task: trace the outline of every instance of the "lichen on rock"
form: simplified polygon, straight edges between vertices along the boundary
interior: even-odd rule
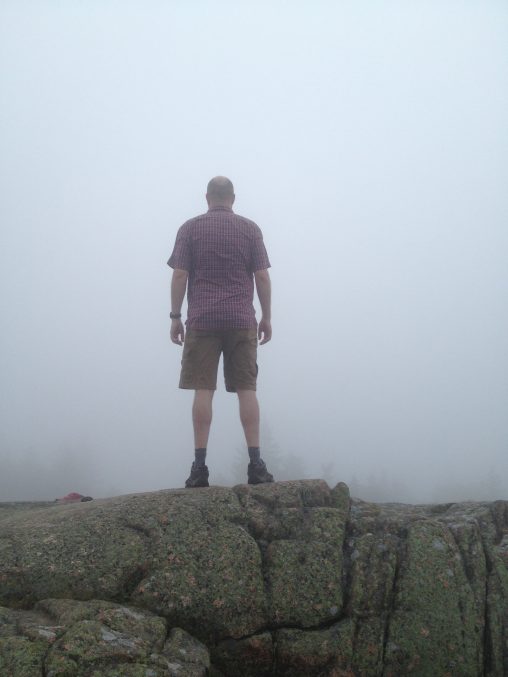
[[[163,491],[74,504],[0,505],[0,662],[0,674],[15,677],[218,677],[321,677],[476,676],[500,677],[508,672],[508,502],[418,506],[368,503],[350,498],[344,483],[331,489],[319,479],[252,486]]]

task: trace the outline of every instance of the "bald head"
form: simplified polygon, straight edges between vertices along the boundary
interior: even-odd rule
[[[211,179],[208,184],[206,197],[209,207],[218,206],[225,206],[230,207],[233,205],[235,198],[233,183],[227,178],[222,176],[218,176]]]

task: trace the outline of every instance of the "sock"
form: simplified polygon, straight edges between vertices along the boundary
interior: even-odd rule
[[[258,462],[260,459],[260,448],[258,447],[248,447],[248,451],[251,463],[252,462]]]
[[[206,448],[196,448],[195,451],[195,460],[196,466],[201,467],[205,465],[206,453]]]

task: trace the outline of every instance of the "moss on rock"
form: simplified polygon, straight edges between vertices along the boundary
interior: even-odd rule
[[[47,648],[46,642],[40,641],[31,641],[23,637],[4,637],[0,639],[0,675],[7,677],[41,677],[43,673],[43,663]]]

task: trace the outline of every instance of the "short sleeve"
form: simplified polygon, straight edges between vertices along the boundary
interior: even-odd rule
[[[256,226],[251,245],[251,271],[254,272],[266,269],[270,267],[270,263],[263,239],[263,236],[260,228]]]
[[[192,262],[190,240],[188,229],[184,223],[178,231],[173,251],[167,263],[172,269],[180,269],[190,271]]]

